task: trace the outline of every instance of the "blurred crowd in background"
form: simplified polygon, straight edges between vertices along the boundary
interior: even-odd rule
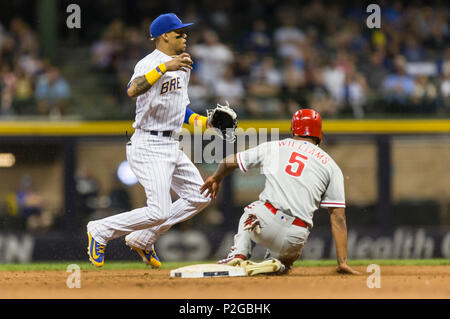
[[[450,8],[444,1],[432,3],[416,1],[377,1],[381,9],[381,28],[370,29],[365,22],[369,15],[362,1],[339,3],[318,0],[306,2],[265,0],[215,1],[173,0],[167,2],[136,0],[100,0],[80,3],[83,14],[81,30],[59,29],[56,59],[46,55],[37,20],[18,14],[5,19],[0,10],[0,120],[34,118],[55,120],[73,117],[89,120],[133,120],[135,101],[127,97],[126,88],[136,63],[155,48],[149,36],[149,25],[161,13],[174,12],[185,22],[196,22],[187,30],[188,50],[194,61],[188,90],[192,109],[202,114],[217,103],[228,101],[242,119],[288,119],[300,107],[315,108],[325,118],[450,117]],[[51,207],[40,190],[34,185],[30,174],[24,174],[17,189],[11,189],[0,212],[0,228],[39,231],[61,226],[60,208]],[[131,209],[131,200],[126,188],[112,175],[111,192],[101,193],[102,186],[94,173],[79,170],[76,177],[76,203],[81,214],[80,227],[89,219],[100,218]],[[58,26],[64,25],[64,19],[60,19]]]
[[[174,1],[180,10],[174,10],[183,21],[196,23],[188,32],[188,50],[195,62],[189,86],[191,108],[201,113],[218,102],[229,101],[242,118],[288,118],[300,106],[316,108],[325,118],[342,117],[363,118],[377,116],[448,116],[450,112],[450,10],[444,2],[433,5],[397,2],[379,2],[381,10],[381,28],[370,29],[366,24],[367,17],[366,6],[357,1],[345,5],[313,0],[304,4],[285,4],[272,1],[234,1],[218,2]],[[0,71],[1,115],[18,114],[33,114],[55,116],[77,113],[79,109],[71,101],[71,85],[83,79],[64,77],[64,62],[57,67],[41,55],[36,34],[25,21],[17,17],[8,25],[0,25]],[[126,97],[125,90],[136,62],[153,50],[154,44],[149,38],[149,24],[161,11],[146,12],[142,8],[142,19],[132,22],[127,18],[115,18],[103,27],[87,46],[89,50],[89,64],[84,77],[97,76],[101,79],[98,86],[106,86],[104,95],[109,107],[132,111],[122,113],[124,118],[130,120],[134,110],[134,101]]]
[[[41,55],[39,41],[36,33],[27,22],[20,18],[14,18],[8,27],[0,24],[0,92],[1,96],[0,105],[0,115],[28,115],[59,116],[67,114],[69,110],[70,85],[61,75],[59,68],[52,64],[49,59]]]

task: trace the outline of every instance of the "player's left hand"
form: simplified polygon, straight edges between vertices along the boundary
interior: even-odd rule
[[[357,275],[361,275],[361,273],[353,269],[345,263],[338,265],[337,269],[336,270],[338,273],[343,274]]]
[[[215,129],[219,132],[218,136],[222,138],[229,143],[233,143],[236,139],[237,117],[236,113],[229,105],[228,101],[226,101],[226,105],[222,105],[218,104],[214,109],[207,109],[207,128]]]
[[[209,129],[209,128],[213,128],[213,127],[209,118],[207,118],[206,124],[206,128]]]
[[[214,177],[215,176],[211,176],[206,179],[205,183],[201,186],[200,191],[201,195],[202,194],[206,191],[205,197],[209,197],[209,196],[213,199],[215,199],[218,192],[220,188],[221,181]]]

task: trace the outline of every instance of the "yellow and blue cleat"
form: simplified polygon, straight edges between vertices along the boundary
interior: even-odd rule
[[[89,242],[88,249],[88,253],[89,259],[94,266],[98,267],[102,267],[104,263],[104,255],[105,245],[102,245],[97,242],[92,236],[90,232],[88,232]]]
[[[132,249],[136,251],[142,258],[143,262],[152,267],[153,268],[161,268],[162,264],[159,259],[154,249],[150,250],[144,250],[136,247],[130,246],[131,248]]]

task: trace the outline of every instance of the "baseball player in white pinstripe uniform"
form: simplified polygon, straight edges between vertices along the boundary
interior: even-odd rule
[[[331,219],[332,231],[336,246],[339,273],[359,274],[347,265],[347,233],[345,215],[345,205],[344,182],[341,170],[331,157],[318,146],[322,138],[321,117],[315,110],[303,109],[295,113],[292,119],[292,138],[264,143],[254,148],[229,156],[221,162],[214,175],[207,179],[201,189],[202,193],[215,198],[223,177],[239,167],[243,173],[252,168],[261,167],[261,173],[267,177],[265,187],[258,200],[247,206],[239,222],[238,232],[235,236],[235,243],[226,259],[218,262],[230,265],[246,264],[251,256],[255,243],[265,246],[273,257],[279,258],[251,265],[252,269],[259,269],[259,272],[271,272],[286,273],[300,256],[313,225],[313,213],[321,207],[327,207]]]
[[[133,125],[135,131],[126,147],[128,161],[139,182],[145,189],[148,206],[87,223],[87,229],[89,240],[88,253],[90,261],[96,266],[101,267],[104,262],[104,250],[109,240],[125,235],[126,244],[138,252],[144,262],[153,267],[158,268],[162,265],[154,250],[154,244],[161,234],[168,230],[173,225],[192,217],[206,207],[211,202],[209,198],[201,194],[199,190],[203,182],[199,171],[179,147],[179,142],[172,136],[181,129],[183,122],[195,125],[207,126],[207,118],[194,113],[188,108],[189,102],[187,88],[190,75],[192,60],[186,51],[186,37],[185,28],[192,24],[184,24],[172,13],[161,15],[153,21],[150,27],[150,34],[156,43],[156,49],[137,63],[127,89],[127,94],[132,98],[136,97],[136,117]],[[171,188],[181,197],[172,204],[170,193]]]

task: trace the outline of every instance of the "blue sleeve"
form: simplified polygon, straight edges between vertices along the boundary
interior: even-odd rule
[[[189,119],[191,115],[195,113],[196,112],[194,112],[187,106],[186,105],[185,117],[184,122],[185,124],[189,124]]]

